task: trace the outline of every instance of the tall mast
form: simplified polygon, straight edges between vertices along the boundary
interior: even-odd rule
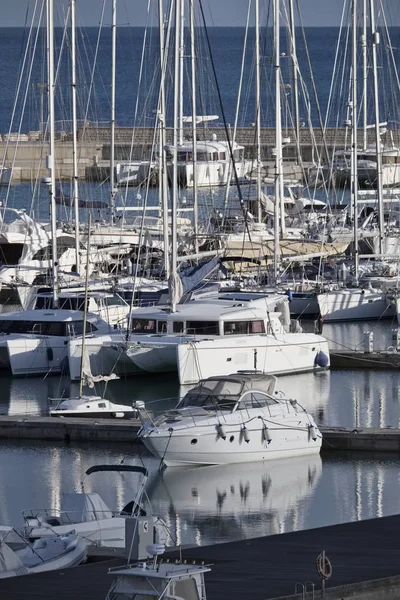
[[[256,71],[255,75],[256,81],[256,103],[255,107],[256,113],[256,171],[257,193],[257,215],[258,221],[260,224],[262,220],[261,199],[261,126],[260,103],[260,58],[259,27],[259,0],[255,0],[255,61]]]
[[[173,108],[173,116],[174,120],[173,127],[173,167],[172,190],[171,225],[171,275],[174,279],[174,286],[176,281],[177,275],[176,271],[177,265],[177,197],[178,189],[177,166],[178,127],[179,111],[179,86],[180,74],[179,70],[180,60],[180,37],[179,33],[180,27],[180,16],[181,0],[175,0],[175,43],[174,66],[174,85]],[[172,311],[175,312],[175,299],[172,299]]]
[[[47,158],[47,163],[50,173],[50,179],[49,192],[52,244],[52,269],[53,291],[53,302],[55,309],[58,305],[58,279],[57,256],[57,230],[56,226],[55,177],[55,135],[54,128],[55,124],[54,109],[54,23],[53,0],[47,0],[47,57],[48,79],[48,90],[49,146],[49,154]]]
[[[71,59],[72,81],[72,142],[73,164],[73,193],[74,203],[75,225],[75,254],[76,270],[79,274],[80,268],[80,257],[79,252],[80,248],[79,239],[79,198],[78,175],[77,146],[77,119],[76,96],[76,0],[71,0]]]
[[[289,0],[290,20],[290,33],[291,55],[293,74],[293,94],[292,96],[294,108],[294,121],[296,140],[297,159],[299,163],[301,162],[300,149],[300,124],[298,94],[298,80],[297,57],[296,47],[295,26],[294,15],[293,0]]]
[[[165,154],[166,135],[165,130],[166,125],[165,120],[166,116],[165,97],[165,51],[164,28],[163,0],[158,0],[159,22],[160,63],[161,67],[160,92],[159,119],[159,164],[160,178],[159,182],[160,206],[162,207],[163,223],[164,251],[164,270],[167,280],[170,275],[169,236],[168,213],[168,187]]]
[[[112,22],[111,26],[112,40],[112,54],[111,77],[111,105],[110,128],[110,216],[111,224],[113,224],[115,220],[115,197],[116,193],[115,184],[114,168],[115,160],[115,91],[116,69],[116,0],[112,0]]]
[[[283,184],[282,161],[282,143],[281,120],[281,98],[280,94],[281,90],[280,49],[280,0],[274,0],[274,27],[275,49],[274,53],[275,65],[275,148],[275,200],[274,223],[274,277],[276,282],[278,280],[280,253],[280,233],[284,234],[285,230],[284,219],[284,197]]]
[[[357,118],[358,113],[357,106],[357,0],[353,0],[352,3],[352,108],[352,144],[351,167],[351,200],[353,208],[352,212],[353,216],[354,234],[354,255],[355,273],[356,281],[358,278],[359,265],[358,254],[358,173],[357,150],[358,143]]]
[[[368,142],[367,137],[367,70],[367,0],[363,0],[363,22],[362,45],[363,69],[363,149],[366,150]]]
[[[196,67],[195,44],[194,12],[193,0],[189,0],[190,20],[191,55],[191,84],[192,106],[192,126],[193,148],[193,188],[194,210],[194,227],[195,249],[195,253],[198,254],[198,201],[197,178],[197,129],[196,92]]]
[[[379,43],[379,33],[375,29],[374,0],[370,0],[370,23],[372,42],[372,55],[373,77],[375,125],[376,154],[377,162],[377,182],[378,200],[379,222],[379,253],[384,254],[384,246],[383,242],[384,228],[383,195],[382,172],[382,151],[380,134],[379,115],[379,97],[378,90],[377,67],[377,46]]]
[[[183,145],[183,89],[184,67],[184,0],[179,0],[180,6],[179,5],[180,17],[179,42],[179,118],[178,116],[179,124],[179,145]]]

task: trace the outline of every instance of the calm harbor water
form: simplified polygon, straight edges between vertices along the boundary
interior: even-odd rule
[[[166,520],[176,543],[200,545],[272,534],[394,514],[400,510],[399,490],[400,458],[390,454],[372,457],[368,455],[346,456],[331,454],[316,457],[219,467],[171,468],[159,473],[159,462],[149,455],[140,444],[98,444],[14,443],[2,441],[0,445],[0,524],[22,525],[21,510],[31,508],[60,507],[61,493],[78,489],[85,470],[93,464],[143,464],[151,471],[147,489],[154,510]],[[357,427],[400,427],[400,374],[396,372],[352,371],[348,370],[279,377],[278,386],[310,410],[321,425]],[[44,414],[47,407],[47,398],[78,391],[76,386],[58,377],[19,379],[3,377],[1,383],[0,412],[13,415]],[[158,410],[173,406],[178,396],[188,390],[179,386],[174,376],[160,376],[156,378],[141,377],[112,381],[105,390],[106,397],[128,404],[137,399]],[[332,347],[356,347],[362,340],[364,331],[374,331],[375,348],[387,348],[391,343],[392,323],[339,324],[325,325],[324,332]],[[116,474],[107,475],[95,474],[85,481],[85,491],[98,491],[110,507],[120,509],[133,497],[138,481],[137,476]]]

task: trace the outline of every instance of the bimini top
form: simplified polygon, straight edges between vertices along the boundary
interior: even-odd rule
[[[202,405],[201,398],[218,398],[225,401],[237,401],[247,391],[255,390],[271,396],[274,392],[276,381],[276,377],[272,375],[266,375],[259,373],[246,373],[242,372],[226,376],[221,376],[211,377],[201,381],[196,387],[189,391],[179,403],[176,409],[187,407],[193,405]]]

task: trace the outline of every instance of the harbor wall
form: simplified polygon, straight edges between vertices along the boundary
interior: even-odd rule
[[[44,139],[42,134],[36,130],[25,134],[17,134],[13,133],[0,136],[0,156],[5,165],[14,165],[13,183],[28,181],[49,176],[45,158],[49,153],[48,140]],[[296,142],[295,132],[290,129],[283,132],[284,143],[283,154],[286,165],[294,163],[299,152],[306,166],[318,162],[320,155],[325,162],[327,153],[331,155],[334,150],[349,144],[349,134],[346,129],[326,129],[324,137],[320,130],[311,131],[307,128],[301,128],[298,146]],[[78,176],[87,179],[102,180],[107,176],[110,158],[110,127],[89,126],[78,131]],[[150,127],[146,128],[125,128],[117,127],[115,133],[115,161],[141,160],[148,154],[154,139],[154,129]],[[55,163],[57,176],[60,180],[72,178],[73,168],[72,138],[70,132],[60,131],[56,133]],[[273,150],[275,145],[275,128],[261,128],[261,155],[264,166],[272,166],[274,162]],[[256,139],[254,126],[237,129],[236,141],[245,147],[245,154],[248,159],[256,159]],[[197,128],[197,141],[207,141],[214,135],[220,140],[227,140],[226,130],[222,127]],[[166,133],[167,143],[172,143],[173,135],[173,128],[167,128]],[[191,128],[186,128],[185,139],[190,141],[192,137]],[[374,141],[374,132],[368,129],[369,143]],[[397,134],[390,143],[400,144]]]

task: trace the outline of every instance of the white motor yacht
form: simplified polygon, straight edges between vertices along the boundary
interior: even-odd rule
[[[166,466],[175,466],[191,464],[224,464],[249,462],[314,454],[319,454],[322,443],[322,437],[312,416],[294,400],[275,390],[276,377],[254,373],[235,373],[229,376],[207,378],[186,394],[174,410],[170,410],[153,421],[146,411],[142,411],[143,425],[138,435],[150,452]]]
[[[233,177],[233,170],[231,167],[231,157],[228,142],[224,141],[217,141],[217,136],[213,134],[209,142],[197,142],[196,147],[196,166],[194,166],[194,149],[193,142],[189,141],[185,142],[177,146],[177,175],[179,185],[183,187],[193,187],[195,175],[196,177],[196,186],[212,186],[227,185]],[[244,152],[245,148],[235,142],[231,142],[233,155],[235,162],[235,167],[238,178],[242,179],[249,174],[252,165],[251,161],[244,158]],[[172,146],[167,146],[168,172],[170,178],[172,179],[172,156],[173,150]]]

